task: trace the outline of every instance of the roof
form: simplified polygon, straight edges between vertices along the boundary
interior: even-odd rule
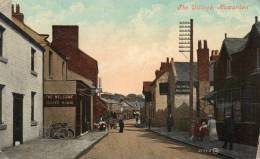
[[[190,81],[189,76],[190,78],[190,63],[188,62],[174,62],[175,67],[176,71],[176,81],[180,81],[183,82]],[[197,81],[198,77],[197,79],[198,74],[197,69],[197,64],[198,63],[194,62],[194,81]]]
[[[149,92],[151,90],[151,86],[152,82],[151,81],[147,82],[149,81],[144,81],[143,84],[143,92]]]
[[[0,11],[0,19],[9,26],[16,31],[27,40],[32,44],[43,52],[44,52],[45,49],[33,38],[26,32],[22,29],[16,24],[2,13]]]
[[[102,97],[99,99],[108,104],[118,104],[121,103],[117,101],[112,99],[102,98]]]
[[[258,22],[254,24],[259,34],[260,34],[260,22]]]
[[[247,43],[247,39],[249,38],[225,38],[223,42],[223,43],[225,46],[229,55],[232,55],[241,51],[244,49]]]

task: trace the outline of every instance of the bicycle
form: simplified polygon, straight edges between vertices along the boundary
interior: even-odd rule
[[[45,137],[49,138],[58,139],[67,139],[74,138],[75,134],[73,130],[69,128],[67,123],[54,123],[50,125],[47,129],[45,133]]]

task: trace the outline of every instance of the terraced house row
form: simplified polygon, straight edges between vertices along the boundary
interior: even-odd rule
[[[104,112],[98,112],[99,110],[106,111],[99,103],[100,99],[97,95],[98,89],[98,62],[79,48],[79,26],[65,26],[61,25],[53,26],[52,42],[47,40],[49,35],[38,33],[24,23],[24,16],[21,12],[19,4],[15,6],[8,0],[0,0],[1,7],[0,10],[0,142],[0,149],[38,138],[43,136],[46,129],[53,123],[67,123],[69,127],[75,132],[75,136],[79,136],[93,129],[94,117]]]

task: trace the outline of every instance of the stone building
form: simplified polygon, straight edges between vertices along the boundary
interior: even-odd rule
[[[167,122],[166,123],[169,114],[171,113],[172,107],[171,105],[168,105],[167,97],[169,89],[168,91],[169,82],[168,84],[169,73],[170,67],[172,67],[171,63],[173,63],[173,58],[170,62],[168,57],[166,62],[161,62],[161,64],[160,69],[155,71],[155,74],[156,76],[154,80],[151,84],[150,87],[151,85],[152,107],[149,109],[151,109],[153,118],[152,123],[153,126],[158,127],[162,127],[166,126]]]
[[[11,1],[5,0],[0,0],[1,7],[0,8],[0,75],[1,73],[0,82],[0,149],[28,141],[39,137],[42,135],[43,115],[43,65],[43,55],[44,49],[37,41],[24,31],[12,21],[11,5]],[[15,10],[18,11],[19,7]]]
[[[80,109],[77,109],[76,120],[81,120],[80,114],[89,114],[87,120],[90,124],[92,130],[94,121],[93,117],[95,112],[93,107],[98,106],[96,101],[96,97],[94,97],[96,93],[98,82],[98,65],[97,61],[79,49],[79,30],[78,26],[66,26],[58,25],[53,27],[53,37],[51,45],[53,49],[57,51],[67,58],[67,80],[71,81],[80,80],[82,84],[78,84],[79,88],[73,92],[81,92],[82,97],[78,97],[78,100],[83,102],[83,108],[81,110],[82,104],[79,105]],[[84,111],[85,105],[90,108],[90,110],[86,109]],[[78,129],[81,125],[77,125]]]
[[[91,102],[90,97],[92,92],[90,86],[85,83],[79,79],[68,80],[68,66],[67,62],[68,58],[56,50],[52,47],[49,41],[47,41],[48,35],[39,34],[32,29],[24,23],[24,15],[19,11],[14,11],[14,7],[12,7],[13,22],[37,41],[45,48],[44,57],[44,113],[44,133],[51,124],[58,123],[67,123],[69,128],[73,129],[77,137],[82,134],[91,129],[91,120],[94,116],[91,116]]]
[[[260,109],[260,74],[259,70],[260,66],[260,23],[255,16],[255,22],[246,36],[241,38],[235,38],[227,37],[226,33],[223,41],[220,53],[214,68],[214,92],[212,93],[211,100],[213,100],[215,105],[215,116],[217,120],[217,128],[220,139],[223,139],[223,122],[226,115],[231,115],[235,123],[235,129],[234,138],[236,142],[245,144],[256,145],[258,140],[260,120],[258,116]]]

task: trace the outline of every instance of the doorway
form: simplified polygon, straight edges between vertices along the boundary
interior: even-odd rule
[[[20,142],[21,145],[23,142],[23,95],[14,93],[13,96],[13,145],[14,147],[16,142]]]

